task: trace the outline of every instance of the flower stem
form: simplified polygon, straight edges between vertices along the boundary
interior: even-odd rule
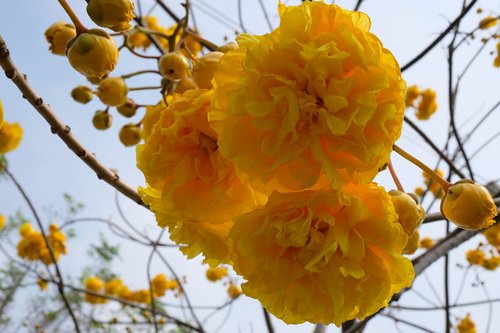
[[[426,173],[443,188],[443,189],[446,193],[448,187],[452,185],[444,179],[436,173],[436,172],[420,161],[413,156],[396,145],[393,145],[393,150],[401,156],[421,169]]]
[[[77,16],[69,5],[66,0],[58,0],[61,5],[72,21],[75,26],[77,34],[78,35],[87,31],[88,30],[81,22]]]
[[[389,161],[388,166],[391,176],[393,179],[398,190],[402,192],[406,192],[405,191],[396,173],[392,163],[393,162]]]

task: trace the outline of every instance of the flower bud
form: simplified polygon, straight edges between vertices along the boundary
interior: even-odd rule
[[[189,63],[184,55],[178,52],[171,52],[163,55],[159,60],[159,70],[163,77],[172,80],[179,80],[183,77],[187,75],[189,71]]]
[[[420,226],[423,221],[425,217],[425,213],[423,207],[419,204],[416,196],[414,197],[406,193],[396,190],[392,190],[388,192],[391,197],[393,205],[398,216],[398,221],[401,225],[406,233],[409,235],[413,234],[416,229]]]
[[[126,103],[117,107],[117,111],[123,116],[128,118],[132,117],[136,114],[138,107],[133,100],[129,99],[128,99]]]
[[[215,72],[219,64],[220,60],[224,53],[216,51],[207,54],[200,58],[198,62],[193,66],[193,79],[200,89],[211,89],[213,86],[211,82],[213,78]]]
[[[135,31],[137,32],[133,32],[128,38],[127,41],[131,47],[136,48],[142,47],[144,50],[148,48],[152,43],[147,34],[144,33],[139,31]]]
[[[96,111],[92,120],[92,122],[95,128],[99,130],[105,130],[111,127],[112,123],[112,116],[106,111],[105,111],[99,110],[101,111]]]
[[[491,195],[486,188],[469,180],[460,180],[449,187],[445,196],[441,202],[441,211],[444,216],[452,222],[463,229],[476,230],[490,226],[495,222],[494,218],[497,214],[497,208]]]
[[[434,240],[429,237],[424,237],[420,242],[420,247],[425,249],[428,250],[434,246],[435,244]]]
[[[485,258],[481,265],[484,269],[492,271],[496,270],[500,264],[500,256],[493,256],[489,258]]]
[[[236,299],[238,297],[242,294],[242,292],[241,288],[233,283],[231,283],[227,289],[227,291],[229,295],[232,299]]]
[[[470,265],[482,265],[485,259],[485,253],[479,249],[474,249],[476,250],[468,250],[466,253],[466,258]]]
[[[407,255],[414,254],[418,248],[419,247],[420,239],[419,231],[417,229],[412,235],[408,237],[408,240],[406,245],[402,252],[402,253]]]
[[[49,49],[53,54],[61,55],[64,56],[66,51],[66,46],[69,40],[70,40],[76,36],[76,29],[72,24],[68,24],[62,21],[60,21],[50,26],[45,32],[45,37],[48,43],[50,44]]]
[[[117,32],[130,29],[131,25],[129,23],[135,16],[133,12],[134,6],[134,2],[130,0],[89,0],[87,7],[87,12],[92,21],[101,27],[105,27]]]
[[[74,100],[82,104],[86,104],[91,101],[93,97],[93,93],[91,89],[90,88],[86,86],[81,85],[76,87],[71,91],[71,95]]]
[[[87,32],[81,34],[74,38],[68,42],[67,55],[69,61],[73,68],[82,74],[88,77],[94,77],[101,78],[106,75],[116,67],[119,53],[117,48],[113,40],[104,30],[98,29],[92,29]]]
[[[100,82],[96,94],[103,103],[109,106],[119,106],[124,104],[127,102],[127,98],[128,88],[126,84],[124,79],[120,77],[108,77]]]
[[[140,128],[137,125],[133,124],[127,124],[120,129],[119,134],[119,138],[123,145],[127,147],[136,145],[140,142],[141,138]]]

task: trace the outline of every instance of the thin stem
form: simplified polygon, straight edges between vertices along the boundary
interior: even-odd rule
[[[433,170],[423,163],[410,154],[405,151],[396,145],[393,145],[393,150],[404,158],[418,167],[428,174],[434,180],[441,185],[441,186],[446,193],[448,187],[452,185],[440,176]]]
[[[133,91],[150,90],[155,90],[163,88],[160,86],[146,86],[144,87],[136,87],[128,88],[128,91]]]
[[[157,74],[161,75],[162,74],[158,71],[154,70],[140,70],[142,71],[138,71],[131,73],[123,75],[120,76],[124,79],[127,79],[138,75],[145,74],[149,74],[149,73],[153,74]]]
[[[69,5],[66,0],[58,0],[61,5],[72,21],[75,26],[77,34],[78,35],[87,31],[88,30],[81,22],[77,16]]]
[[[389,161],[388,167],[392,178],[398,190],[402,192],[406,192],[405,191],[396,173],[392,163],[393,162]]]
[[[275,331],[272,323],[271,318],[268,311],[263,307],[262,308],[264,315],[266,326],[268,330],[268,333],[275,333]]]

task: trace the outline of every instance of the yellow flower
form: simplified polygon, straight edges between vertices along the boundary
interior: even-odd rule
[[[432,114],[436,111],[438,106],[436,102],[437,95],[435,91],[431,89],[425,89],[421,94],[421,99],[419,105],[418,103],[417,111],[415,114],[419,120],[425,120],[429,119]]]
[[[268,185],[274,182],[279,184],[266,187],[269,192],[273,188],[279,190],[296,190],[307,189],[317,184],[323,171],[335,189],[350,181],[369,182],[388,161],[393,142],[400,136],[403,118],[405,85],[397,62],[376,36],[369,32],[370,20],[364,13],[348,11],[327,3],[305,1],[301,5],[288,7],[280,4],[281,25],[271,33],[261,36],[242,34],[237,39],[240,48],[224,54],[214,77],[216,88],[214,111],[210,117],[219,135],[219,150],[251,179]]]
[[[101,78],[113,71],[117,64],[119,52],[113,40],[104,30],[98,29],[92,29],[73,38],[68,44],[67,57],[72,67],[84,76],[91,77]]]
[[[224,53],[216,51],[210,52],[198,59],[198,61],[194,64],[192,72],[193,78],[194,81],[199,88],[206,89],[211,89],[213,86],[211,81],[212,81],[215,72],[218,67],[220,60]]]
[[[236,218],[230,235],[234,242],[234,269],[248,281],[242,285],[243,292],[250,297],[257,298],[268,311],[289,324],[306,322],[328,324],[333,322],[338,326],[347,320],[357,318],[361,320],[377,311],[388,303],[394,293],[410,285],[414,276],[412,263],[401,255],[407,241],[407,235],[397,221],[397,217],[388,194],[375,184],[359,185],[352,183],[338,191],[305,191],[294,193],[272,193],[266,206]]]
[[[436,198],[442,198],[444,195],[444,191],[441,186],[440,184],[435,181],[425,172],[423,172],[424,182],[432,193]],[[439,176],[443,177],[444,173],[441,169],[434,170]]]
[[[485,30],[492,27],[496,26],[498,20],[496,17],[492,16],[487,16],[479,22],[479,25],[478,25],[481,30]]]
[[[420,247],[425,249],[428,250],[433,247],[435,243],[434,240],[429,237],[425,237],[420,240]]]
[[[23,135],[23,130],[18,123],[11,123],[4,121],[0,127],[0,155],[15,150],[19,145]],[[1,110],[1,104],[0,107]]]
[[[53,54],[62,55],[63,57],[66,53],[66,48],[68,41],[76,36],[76,29],[72,24],[68,24],[63,21],[58,22],[53,24],[45,31],[45,37],[48,43],[50,44],[49,49]]]
[[[230,284],[227,289],[227,292],[229,296],[233,299],[235,299],[239,297],[242,293],[242,291],[240,287],[233,283],[230,283]]]
[[[153,288],[153,293],[155,297],[159,297],[164,296],[166,292],[169,288],[169,282],[170,282],[165,275],[166,274],[158,274],[151,280],[152,290]]]
[[[418,230],[415,230],[414,233],[409,236],[408,239],[407,243],[402,251],[403,254],[409,255],[414,254],[419,247],[420,241],[420,235]]]
[[[150,290],[146,289],[140,289],[142,290],[133,291],[132,294],[132,300],[136,301],[135,302],[147,304],[151,303]]]
[[[86,289],[97,293],[101,293],[103,292],[104,284],[99,278],[95,276],[90,276],[92,277],[88,277],[85,281],[85,287]],[[89,294],[86,293],[84,297],[85,301],[92,304],[99,304],[106,303],[108,300],[105,298],[100,297]]]
[[[87,12],[92,21],[101,27],[105,27],[117,32],[130,29],[131,26],[129,22],[136,16],[133,11],[134,7],[134,2],[130,0],[89,0],[87,7]]]
[[[468,250],[466,253],[466,258],[470,265],[481,265],[484,261],[485,257],[485,253],[481,250],[480,249],[476,249],[474,250]]]
[[[424,189],[421,187],[416,187],[414,191],[416,195],[420,197],[423,196],[424,192]]]
[[[127,124],[121,128],[119,132],[119,138],[123,145],[127,147],[134,146],[138,144],[141,140],[141,132],[140,127],[139,127],[135,124]]]
[[[415,100],[420,96],[420,91],[418,87],[414,85],[411,86],[406,89],[406,96],[405,100],[406,104],[406,107],[413,107],[414,105]]]
[[[127,300],[132,301],[133,299],[133,293],[127,286],[123,285],[118,294],[118,297]]]
[[[106,79],[102,80],[99,84],[96,94],[103,103],[109,106],[119,106],[124,104],[127,102],[127,98],[128,88],[126,84],[124,79],[120,77],[107,77]]]
[[[227,268],[223,267],[209,267],[206,272],[206,278],[210,281],[215,282],[222,279],[224,277],[228,275],[228,273]]]
[[[48,281],[40,278],[38,278],[36,282],[40,289],[42,291],[46,290],[48,287]]]
[[[23,223],[19,228],[19,234],[23,237],[25,237],[32,232],[33,232],[33,227],[28,223]]]
[[[462,319],[457,325],[457,327],[458,333],[474,333],[478,332],[476,330],[475,324],[470,317],[470,314],[466,314],[468,315]]]
[[[487,240],[489,244],[499,249],[500,249],[500,224],[498,223],[497,223],[483,231],[483,233]]]
[[[1,214],[0,215],[0,230],[4,228],[6,224],[6,219],[5,215]]]
[[[76,87],[71,91],[71,95],[74,100],[82,104],[86,104],[91,101],[93,97],[93,93],[91,89],[91,88],[81,85]]]
[[[118,296],[119,295],[121,290],[124,286],[122,281],[118,278],[116,278],[106,282],[104,286],[104,290],[105,294],[114,296]]]
[[[197,89],[198,87],[192,78],[188,77],[189,76],[184,76],[178,82],[177,81],[175,86],[174,93],[181,94],[188,90]]]
[[[488,227],[496,221],[494,219],[497,214],[497,208],[491,195],[486,188],[469,180],[460,180],[449,187],[445,196],[441,202],[441,211],[444,216],[452,222],[463,229],[476,230]]]
[[[425,212],[422,206],[418,202],[418,200],[415,196],[415,198],[408,194],[400,191],[392,190],[388,192],[390,196],[397,215],[398,215],[398,222],[402,225],[403,229],[408,235],[412,235],[417,228],[421,225],[425,217]]]
[[[129,44],[133,47],[137,48],[142,47],[144,50],[148,48],[152,43],[148,36],[144,33],[137,31],[135,32],[134,32],[129,36],[127,40]]]
[[[481,266],[487,270],[493,271],[497,269],[500,264],[500,256],[493,256],[489,258],[485,258],[481,264]]]
[[[171,36],[175,31],[177,27],[177,23],[173,25],[168,28],[166,28],[158,24],[157,18],[153,16],[149,16],[145,18],[145,25],[149,28],[163,33],[168,36]],[[201,52],[202,47],[196,38],[190,35],[186,35],[184,42],[184,46],[188,49],[190,53],[195,55]],[[164,38],[159,38],[158,40],[161,46],[165,49],[169,49],[169,41]],[[183,35],[183,29],[180,29],[176,37],[175,42],[176,44],[180,42]],[[187,52],[181,48],[181,53],[187,56]]]

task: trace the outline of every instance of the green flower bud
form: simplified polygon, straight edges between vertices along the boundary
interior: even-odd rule
[[[91,101],[93,97],[93,93],[91,89],[90,88],[86,86],[81,85],[76,87],[71,91],[71,95],[74,100],[82,104],[86,104]]]

